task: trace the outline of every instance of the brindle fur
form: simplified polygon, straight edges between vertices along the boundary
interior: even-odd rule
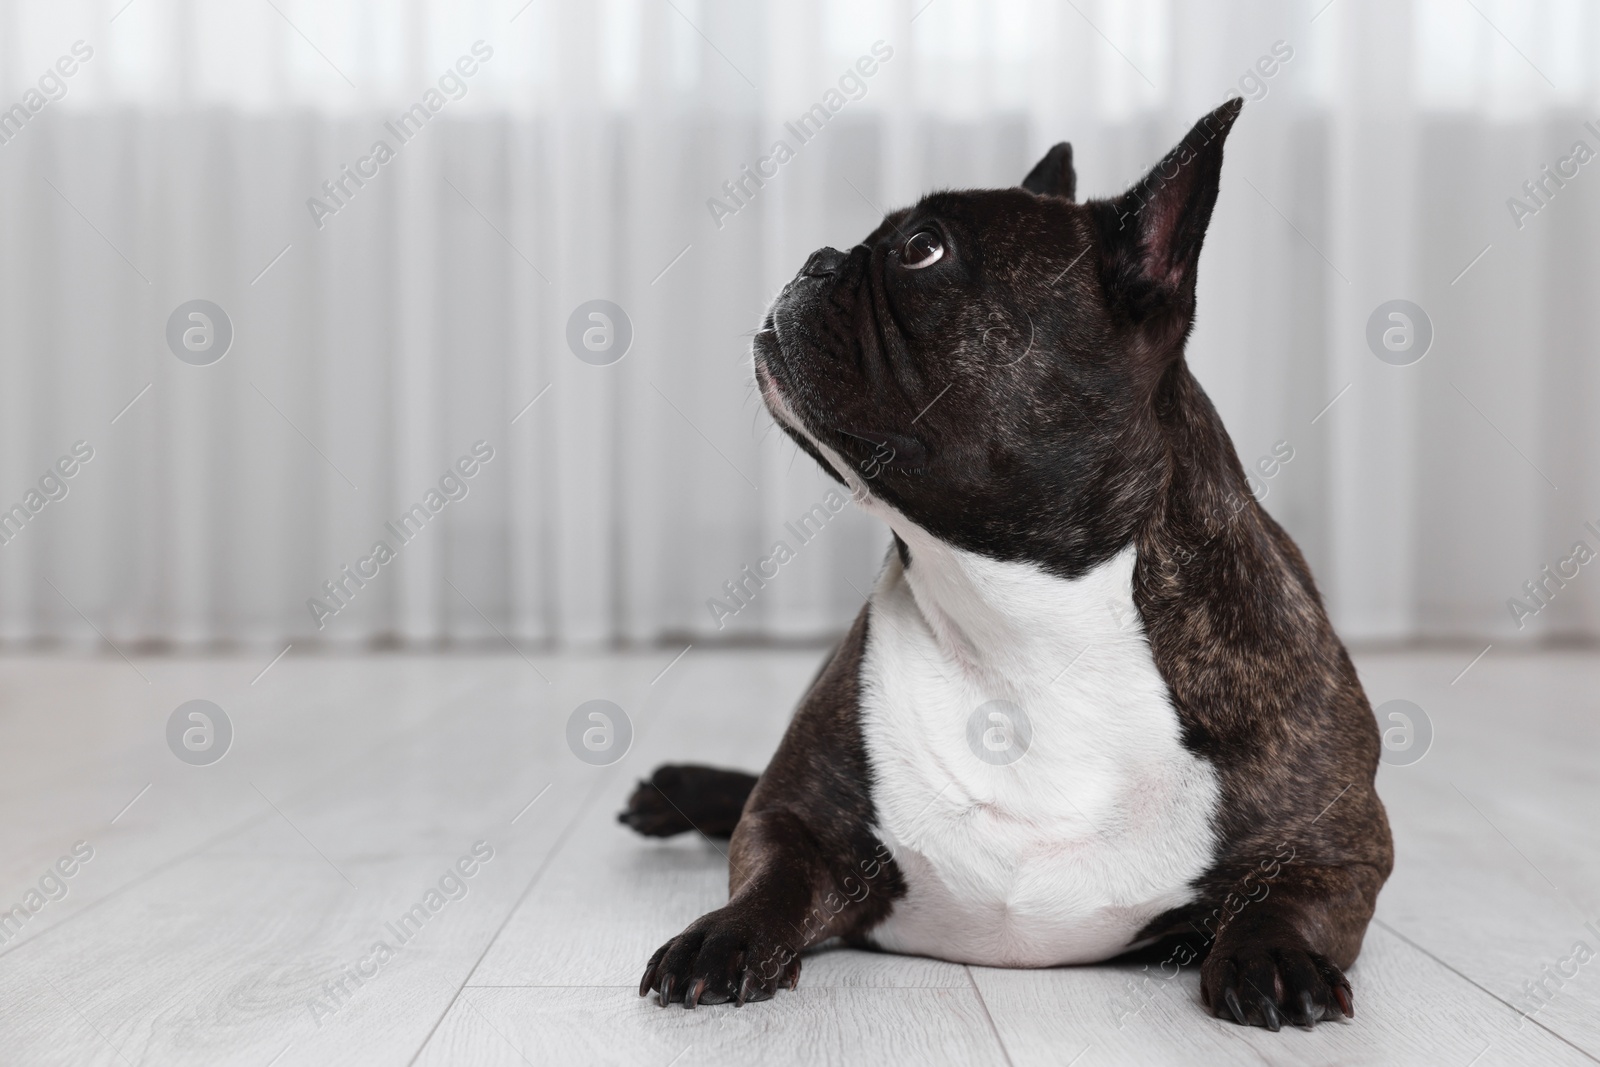
[[[797,982],[802,949],[835,936],[861,944],[864,933],[887,916],[893,901],[906,893],[901,877],[881,843],[867,830],[875,821],[871,790],[871,773],[859,724],[858,684],[870,613],[865,605],[802,701],[774,757],[750,793],[729,843],[729,904],[699,919],[653,955],[641,984],[641,995],[657,988],[664,1003],[682,999],[686,1005],[767,999],[783,983]],[[663,790],[658,784],[665,767],[657,770],[654,783],[642,783],[621,820],[662,817],[661,807],[694,803],[699,782],[725,772],[687,766],[670,769],[672,785]]]
[[[1388,824],[1373,785],[1381,742],[1351,660],[1331,627],[1306,563],[1289,537],[1255,502],[1227,431],[1182,357],[1193,319],[1196,265],[1220,181],[1222,143],[1239,112],[1237,100],[1208,115],[1148,176],[1120,198],[1075,204],[1071,149],[1060,144],[1028,175],[1023,189],[937,194],[891,217],[852,252],[818,251],[778,301],[756,346],[758,375],[772,375],[810,432],[853,463],[896,453],[871,483],[871,492],[951,545],[1075,578],[1135,542],[1134,598],[1189,749],[1214,765],[1221,783],[1214,864],[1194,885],[1196,900],[1151,922],[1136,941],[1172,943],[1179,963],[1202,958],[1202,999],[1214,1014],[1272,1028],[1354,1013],[1347,978],[1393,858]],[[906,890],[891,859],[874,866],[872,782],[855,699],[871,606],[867,605],[804,699],[776,755],[745,803],[732,837],[729,904],[697,921],[653,956],[640,986],[668,1003],[756,999],[798,978],[798,951],[830,936],[861,943]],[[637,791],[623,820],[685,830],[684,813],[720,790],[732,816],[728,773],[681,766]],[[890,259],[908,232],[936,223],[959,256],[942,283],[893,275]],[[1028,345],[1057,357],[988,364],[946,341],[996,329],[1007,356],[1020,350],[1024,318]],[[791,429],[795,441],[837,477],[817,448]],[[917,565],[896,536],[904,565]],[[771,331],[781,314],[785,344]]]

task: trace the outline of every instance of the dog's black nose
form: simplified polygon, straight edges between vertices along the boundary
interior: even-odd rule
[[[835,274],[848,257],[846,253],[830,247],[824,247],[814,252],[808,259],[800,272],[802,276],[823,277]]]

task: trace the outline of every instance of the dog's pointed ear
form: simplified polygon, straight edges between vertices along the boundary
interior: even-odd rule
[[[1039,195],[1054,195],[1070,201],[1075,200],[1076,176],[1073,161],[1073,151],[1070,143],[1062,142],[1052,147],[1021,183],[1022,188]]]
[[[1156,346],[1164,348],[1184,337],[1192,320],[1197,262],[1219,189],[1224,142],[1244,103],[1236,96],[1201,119],[1169,154],[1128,191],[1115,199],[1090,203],[1100,243],[1102,283],[1112,306],[1134,322],[1154,328]]]

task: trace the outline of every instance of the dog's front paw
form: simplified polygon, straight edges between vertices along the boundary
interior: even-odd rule
[[[761,932],[759,924],[726,908],[705,915],[657,950],[650,960],[639,987],[640,997],[658,991],[661,1006],[680,1001],[690,1010],[698,1004],[716,1004],[731,1001],[742,1006],[746,1001],[770,999],[781,985],[796,987],[801,964],[796,951]]]
[[[1214,948],[1201,968],[1201,996],[1207,1008],[1216,1016],[1233,1019],[1242,1025],[1260,1025],[1277,1032],[1285,1019],[1308,1029],[1320,1020],[1354,1016],[1351,986],[1339,968],[1325,957],[1299,946],[1281,946],[1262,941]]]

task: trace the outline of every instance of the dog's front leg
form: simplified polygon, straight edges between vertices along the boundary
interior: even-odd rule
[[[1354,1015],[1350,984],[1342,972],[1356,959],[1385,873],[1360,863],[1343,866],[1285,865],[1278,876],[1266,882],[1267,895],[1249,902],[1225,919],[1201,968],[1201,996],[1212,1014],[1278,1031],[1284,1018],[1307,1028],[1322,1020]]]
[[[730,899],[727,905],[701,917],[654,953],[640,983],[640,996],[659,991],[662,1006],[680,1000],[686,1008],[731,1001],[737,1004],[770,998],[781,984],[794,988],[800,972],[800,953],[810,945],[860,929],[869,912],[874,875],[887,861],[876,858],[870,842],[862,842],[866,862],[857,866],[819,838],[798,814],[783,810],[745,813],[730,841]]]

